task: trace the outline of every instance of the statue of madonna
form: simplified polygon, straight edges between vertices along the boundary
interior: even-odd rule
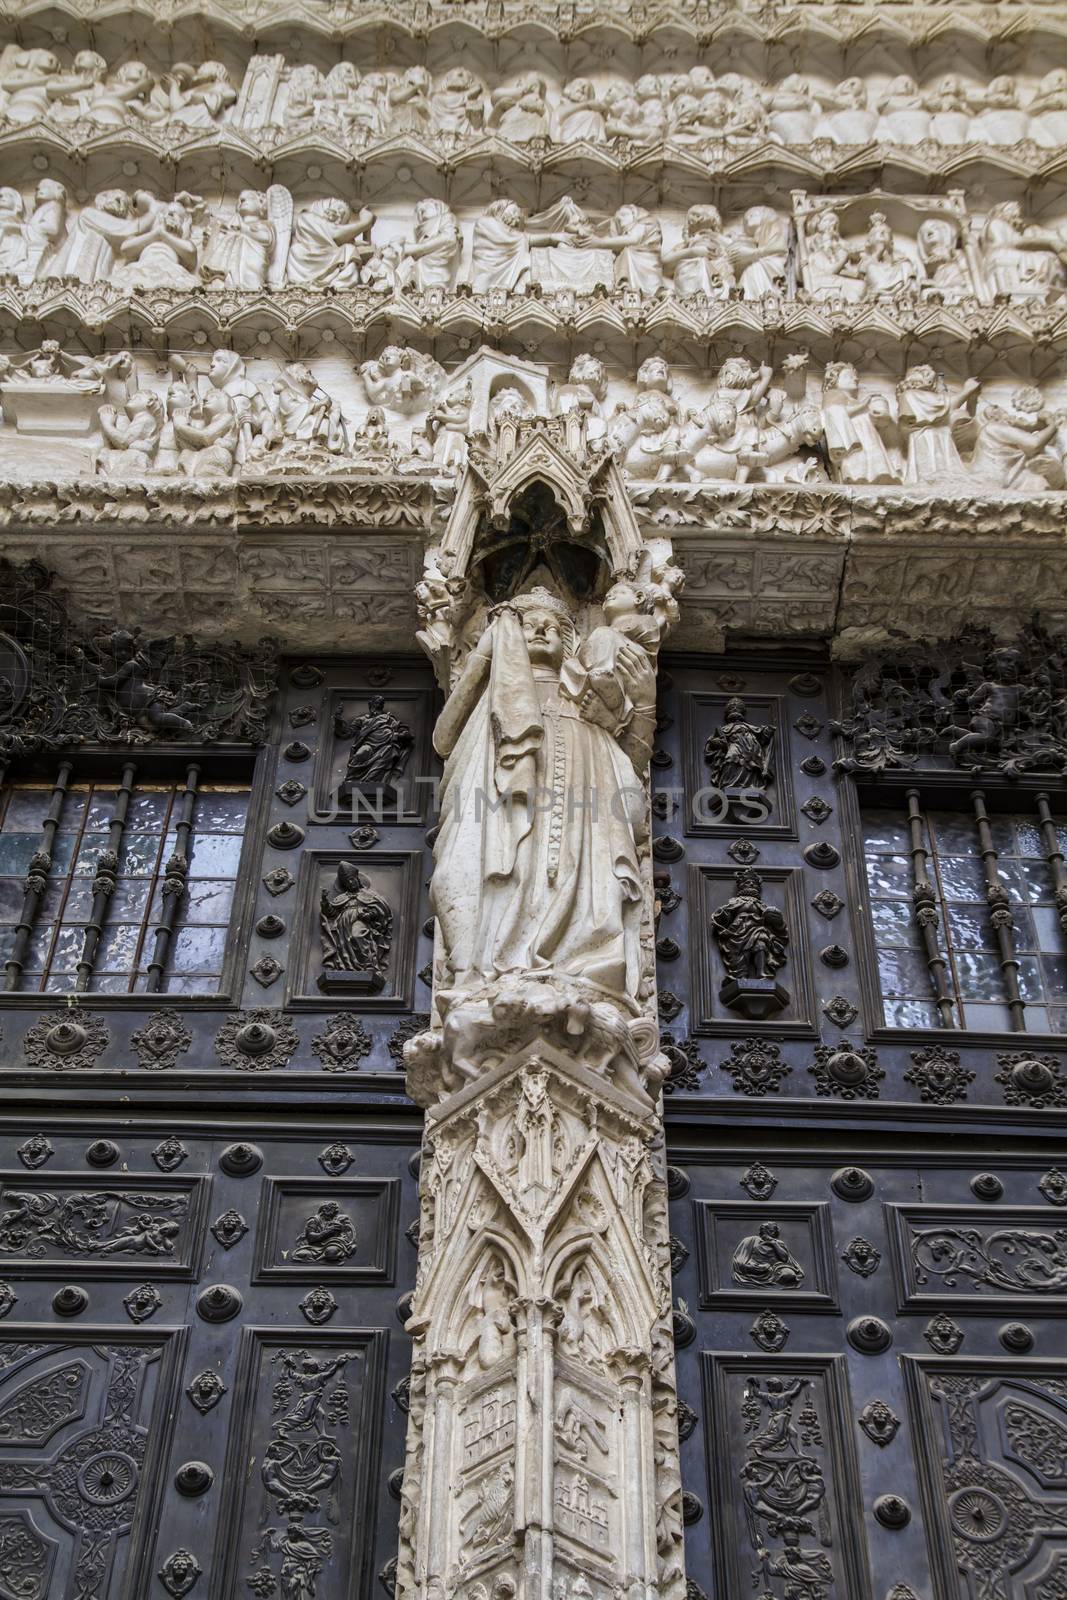
[[[497,607],[482,638],[467,660],[434,730],[435,746],[446,761],[432,898],[441,931],[446,969],[439,986],[445,991],[479,991],[507,974],[542,973],[581,981],[608,995],[636,999],[639,980],[642,891],[638,846],[646,839],[646,800],[641,775],[647,762],[655,716],[655,677],[651,655],[659,631],[632,585],[619,584],[604,601],[605,622],[579,647],[574,624],[563,602],[541,587]]]

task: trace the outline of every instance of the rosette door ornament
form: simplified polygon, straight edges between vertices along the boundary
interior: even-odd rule
[[[588,453],[581,437],[535,420],[501,448],[504,488],[484,464],[458,495],[471,526],[450,525],[443,548],[427,552],[426,574],[448,572],[452,610],[435,614],[434,658],[448,697],[434,734],[445,768],[434,871],[435,985],[429,1026],[404,1045],[409,1094],[428,1111],[420,1171],[419,1265],[408,1325],[414,1345],[396,1586],[401,1600],[431,1600],[458,1591],[541,1600],[572,1592],[684,1600],[683,1517],[671,1335],[670,1247],[659,1091],[668,1066],[659,1048],[647,774],[655,716],[656,652],[677,610],[669,545],[646,546],[613,483],[618,469]],[[506,508],[531,488],[522,464],[536,463],[538,495],[554,496],[570,545],[545,559]]]

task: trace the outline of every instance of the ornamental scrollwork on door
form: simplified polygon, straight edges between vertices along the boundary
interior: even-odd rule
[[[0,1253],[39,1259],[47,1256],[78,1259],[132,1256],[173,1259],[189,1209],[189,1195],[146,1191],[74,1190],[63,1193],[5,1189],[3,1198],[8,1207],[0,1213]]]
[[[753,1547],[759,1555],[759,1567],[751,1572],[753,1591],[761,1591],[762,1596],[827,1600],[835,1577],[828,1549],[833,1543],[825,1506],[827,1487],[818,1457],[810,1452],[823,1442],[821,1423],[808,1377],[748,1379],[741,1409],[747,1438],[741,1477],[745,1514]]]
[[[992,1229],[942,1227],[912,1231],[911,1243],[916,1284],[926,1285],[936,1281],[951,1289],[962,1281],[973,1287],[994,1289],[1009,1293],[1061,1294],[1067,1287],[1067,1229],[1041,1230],[1012,1227]]]

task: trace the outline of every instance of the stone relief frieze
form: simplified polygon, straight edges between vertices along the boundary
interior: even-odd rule
[[[1034,496],[1067,485],[1067,424],[1059,390],[996,374],[948,380],[932,362],[916,361],[897,378],[868,381],[853,362],[829,361],[819,371],[804,348],[772,362],[737,354],[713,363],[710,381],[649,356],[631,377],[593,353],[576,355],[567,369],[504,358],[484,347],[448,372],[424,351],[393,343],[358,365],[344,354],[310,363],[251,358],[221,346],[205,358],[174,353],[164,366],[124,351],[94,357],[66,352],[57,340],[45,340],[36,350],[0,358],[0,466],[12,480],[48,475],[107,480],[108,498],[129,484],[183,481],[270,483],[321,479],[317,494],[329,502],[331,478],[410,479],[411,489],[390,481],[365,496],[378,524],[389,520],[388,504],[399,526],[419,481],[448,483],[469,454],[492,455],[510,424],[558,416],[593,450],[616,459],[642,499],[649,485],[794,485],[812,489],[813,514],[821,517],[819,491],[837,484],[865,490],[968,491]],[[283,491],[283,515],[291,521],[300,513]],[[279,490],[264,487],[262,516]]]
[[[698,63],[687,71],[651,71],[632,77],[599,66],[587,75],[566,77],[555,67],[488,76],[464,65],[433,73],[423,66],[363,70],[347,59],[326,67],[280,54],[254,54],[241,75],[220,61],[174,62],[160,71],[135,58],[111,64],[97,50],[64,51],[8,45],[0,59],[0,127],[57,127],[84,138],[102,130],[141,129],[174,143],[223,128],[256,136],[262,144],[277,146],[314,134],[362,151],[397,138],[454,155],[469,145],[606,148],[617,157],[631,146],[663,145],[679,153],[759,148],[868,147],[915,149],[968,146],[1046,150],[1062,144],[1067,116],[1067,75],[1058,67],[1025,78],[967,72],[835,77],[828,63],[768,81]]]
[[[688,310],[722,302],[798,302],[833,308],[874,303],[903,315],[924,305],[955,307],[965,316],[978,306],[1018,299],[1054,303],[1067,295],[1067,219],[1029,217],[1018,200],[970,204],[963,188],[942,197],[886,193],[812,195],[795,189],[789,206],[748,205],[731,214],[708,202],[660,211],[629,203],[599,216],[567,194],[538,212],[507,196],[456,211],[442,198],[388,202],[378,210],[336,195],[302,198],[280,183],[222,200],[182,191],[169,195],[109,186],[78,199],[64,183],[47,176],[26,194],[11,186],[0,189],[0,274],[21,286],[70,284],[118,298],[158,291],[254,292],[300,290],[306,300],[325,290],[357,292],[368,309],[381,297],[422,297],[432,313],[457,286],[476,296],[526,293],[611,296],[631,317],[649,299],[669,298]]]

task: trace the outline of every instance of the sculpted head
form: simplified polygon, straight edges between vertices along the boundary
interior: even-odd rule
[[[562,665],[565,655],[572,653],[575,647],[575,634],[574,625],[564,603],[544,588],[538,587],[513,599],[509,604],[520,615],[523,634],[531,664],[557,668]]]
[[[112,189],[96,194],[94,203],[96,208],[111,216],[124,217],[130,213],[130,200],[128,194],[120,189]]]
[[[0,191],[0,212],[7,216],[21,218],[23,214],[23,203],[22,198],[18,190],[8,187],[2,187]]]
[[[240,192],[237,203],[238,215],[252,217],[261,217],[267,214],[267,199],[266,194],[251,189]]]
[[[859,386],[858,374],[855,366],[845,362],[828,363],[824,373],[823,386],[824,392],[839,389],[849,393],[857,393]]]
[[[571,365],[569,373],[569,383],[587,386],[598,400],[603,400],[607,391],[607,377],[603,361],[587,352],[576,357]]]
[[[721,366],[716,380],[718,389],[733,390],[744,388],[755,381],[756,374],[747,358],[740,356],[726,358]]]
[[[44,178],[39,181],[35,193],[35,201],[39,204],[55,201],[66,204],[67,192],[64,185],[56,179]]]
[[[685,220],[683,232],[687,240],[699,236],[719,233],[722,227],[720,211],[714,205],[697,205],[689,208]]]
[[[638,370],[636,380],[639,388],[646,390],[657,390],[665,394],[670,394],[672,387],[672,378],[667,361],[661,356],[653,356],[646,359]]]

